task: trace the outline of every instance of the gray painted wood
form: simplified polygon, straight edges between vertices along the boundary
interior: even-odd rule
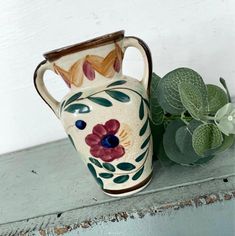
[[[186,206],[188,201],[191,201],[190,207],[202,204],[207,204],[207,199],[212,199],[212,202],[217,202],[223,200],[227,193],[233,197],[233,191],[235,191],[235,145],[229,151],[218,156],[207,165],[196,167],[192,167],[174,166],[165,168],[160,166],[157,161],[154,166],[154,175],[151,184],[143,191],[133,196],[119,199],[110,197],[103,194],[100,190],[68,140],[61,140],[56,142],[51,143],[25,150],[0,156],[0,175],[1,179],[0,186],[0,229],[1,235],[14,235],[18,232],[36,231],[45,228],[68,227],[90,227],[98,222],[123,220],[136,214],[140,216],[144,215],[148,213],[155,214],[158,210],[163,211],[169,208],[175,208],[180,203]],[[228,179],[226,183],[222,180]]]

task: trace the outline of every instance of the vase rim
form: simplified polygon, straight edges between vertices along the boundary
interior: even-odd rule
[[[58,59],[62,57],[63,56],[71,54],[77,52],[92,48],[108,44],[113,41],[115,42],[120,40],[124,38],[124,30],[120,30],[112,33],[103,35],[89,40],[84,41],[80,43],[74,44],[69,46],[63,47],[47,52],[43,54],[44,58],[50,61],[53,61]]]

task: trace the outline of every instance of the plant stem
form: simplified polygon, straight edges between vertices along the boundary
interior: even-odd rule
[[[206,116],[204,117],[208,120],[214,120],[214,117],[212,116]]]

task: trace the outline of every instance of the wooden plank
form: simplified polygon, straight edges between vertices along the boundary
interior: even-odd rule
[[[79,158],[72,146],[67,140],[61,140],[56,142],[51,143],[14,153],[0,156],[0,174],[1,178],[0,189],[0,229],[1,235],[16,234],[16,232],[24,232],[46,228],[74,225],[81,226],[85,224],[85,227],[90,224],[103,219],[108,220],[112,220],[115,215],[121,212],[125,212],[124,216],[120,216],[122,219],[127,214],[148,212],[152,209],[160,208],[168,203],[179,202],[185,200],[191,200],[209,194],[232,194],[235,189],[235,145],[228,151],[215,158],[210,164],[199,167],[192,167],[174,166],[166,168],[160,166],[158,162],[155,163],[153,180],[149,186],[143,191],[133,196],[119,199],[108,197],[102,193]],[[217,197],[219,202],[221,197]]]

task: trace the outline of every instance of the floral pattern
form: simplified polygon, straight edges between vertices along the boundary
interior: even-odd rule
[[[53,66],[56,73],[60,75],[68,86],[69,88],[72,85],[76,87],[81,87],[84,77],[91,81],[95,79],[95,71],[96,71],[102,75],[107,78],[112,78],[116,72],[118,73],[121,69],[121,63],[124,55],[120,47],[116,42],[115,45],[115,49],[110,52],[105,58],[95,55],[88,55],[84,58],[82,58],[77,61],[67,70],[64,69],[54,63]]]
[[[93,128],[92,133],[87,135],[85,139],[86,144],[90,147],[90,151],[91,155],[97,158],[99,158],[106,162],[110,162],[116,159],[123,157],[125,153],[125,148],[127,148],[130,146],[131,142],[129,139],[129,135],[130,133],[127,128],[127,130],[121,130],[119,121],[115,119],[109,119],[104,125],[100,124],[95,125]],[[120,133],[119,131],[120,128]]]

